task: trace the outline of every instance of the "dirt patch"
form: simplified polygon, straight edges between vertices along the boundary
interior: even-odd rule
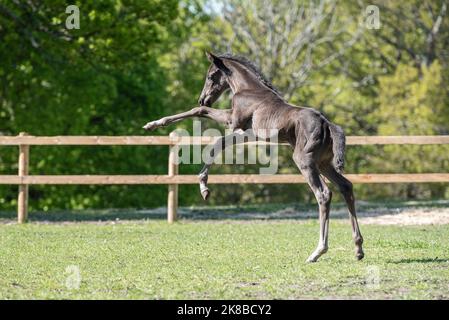
[[[269,223],[281,223],[286,220],[293,223],[301,223],[318,219],[318,211],[316,205],[286,204],[284,205],[262,205],[258,207],[216,207],[212,206],[196,207],[179,207],[179,218],[182,223],[200,222],[217,223],[251,223],[267,221]],[[357,201],[357,213],[361,224],[394,225],[432,225],[449,224],[449,201],[445,200],[427,202],[407,202],[395,204],[389,203],[372,203],[361,201]],[[148,223],[158,220],[166,221],[166,208],[162,207],[148,210],[118,209],[51,212],[53,213],[36,212],[30,213],[30,219],[33,223],[50,224],[61,224],[88,223],[100,225],[112,225],[126,223]],[[330,217],[331,221],[339,220],[348,222],[348,213],[345,205],[338,203],[331,206]],[[0,224],[16,224],[15,213],[0,215]]]
[[[375,208],[365,207],[362,203],[358,209],[357,213],[360,223],[365,224],[390,225],[430,225],[449,224],[449,207],[405,207],[397,208],[379,207]],[[334,210],[331,209],[330,218],[333,219],[348,219],[348,213],[346,209],[341,207]],[[308,218],[317,218],[317,212],[308,212],[304,215]],[[285,212],[287,216],[293,212]]]
[[[357,215],[360,223],[365,224],[390,225],[432,225],[449,224],[449,207],[409,207],[393,208],[378,206],[380,207],[366,207],[362,201],[358,207]],[[259,221],[268,221],[273,222],[278,221],[289,220],[300,223],[313,219],[318,219],[318,213],[317,209],[298,209],[291,206],[287,206],[284,208],[267,212],[243,211],[230,214],[224,214],[209,212],[204,215],[187,210],[183,210],[180,215],[185,220],[216,220],[222,223],[230,223],[236,220],[241,223]],[[346,208],[340,206],[334,209],[331,209],[330,220],[348,220],[348,212]]]
[[[381,209],[377,216],[364,216],[362,212],[360,216],[360,223],[367,224],[390,225],[422,225],[445,224],[449,224],[449,208],[430,208],[424,209],[397,209],[392,211],[391,209],[383,212]]]
[[[360,223],[365,224],[390,225],[432,225],[449,224],[449,207],[431,207],[417,208],[413,207],[393,208],[382,207],[372,208],[367,208],[362,205],[357,212]],[[276,221],[289,220],[296,222],[304,222],[311,219],[318,219],[318,209],[298,210],[293,207],[287,207],[282,209],[263,213],[250,211],[246,212],[234,213],[231,215],[221,216],[221,222],[226,223],[236,220],[240,222],[251,222],[255,220],[272,222]],[[346,208],[340,207],[335,209],[331,209],[330,220],[348,220],[348,212]],[[188,212],[184,212],[183,218],[196,220],[198,218],[193,214]],[[212,219],[217,219],[217,216]]]

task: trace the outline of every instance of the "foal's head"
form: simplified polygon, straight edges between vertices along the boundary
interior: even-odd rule
[[[211,64],[208,70],[205,81],[204,86],[198,101],[201,106],[206,106],[210,107],[220,96],[221,94],[229,88],[229,85],[225,78],[230,75],[231,71],[225,66],[222,60],[218,57],[206,51],[206,55]]]
[[[225,91],[230,88],[234,94],[243,90],[252,90],[261,93],[272,93],[283,99],[281,94],[252,62],[243,57],[230,54],[225,54],[217,56],[206,51],[206,55],[211,64],[208,70],[204,86],[198,102],[202,106],[206,106],[210,107],[220,96]]]

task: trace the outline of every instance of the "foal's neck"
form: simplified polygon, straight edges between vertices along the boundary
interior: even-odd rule
[[[270,88],[265,85],[249,70],[244,66],[238,63],[233,61],[229,61],[228,65],[232,71],[232,75],[227,78],[227,81],[231,90],[234,95],[242,91],[249,90],[265,90]]]

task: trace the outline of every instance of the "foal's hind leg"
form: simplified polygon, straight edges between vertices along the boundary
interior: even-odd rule
[[[361,234],[357,219],[355,207],[355,201],[353,191],[353,187],[352,183],[330,165],[322,169],[322,174],[329,179],[332,183],[336,184],[339,190],[342,194],[347,204],[349,212],[352,229],[353,238],[355,243],[356,248],[355,250],[356,254],[356,258],[359,260],[363,259],[364,255],[362,246],[363,242],[363,238]]]
[[[326,253],[328,249],[328,239],[329,217],[330,206],[332,195],[330,190],[321,177],[314,161],[312,153],[307,153],[305,154],[298,150],[295,150],[293,158],[312,190],[317,200],[319,208],[320,232],[318,245],[314,252],[308,257],[307,262],[316,262],[322,254]]]

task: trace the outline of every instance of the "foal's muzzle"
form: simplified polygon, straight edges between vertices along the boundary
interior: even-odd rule
[[[199,105],[202,106],[210,107],[211,103],[211,99],[210,96],[206,96],[204,97],[200,97],[198,101]]]

